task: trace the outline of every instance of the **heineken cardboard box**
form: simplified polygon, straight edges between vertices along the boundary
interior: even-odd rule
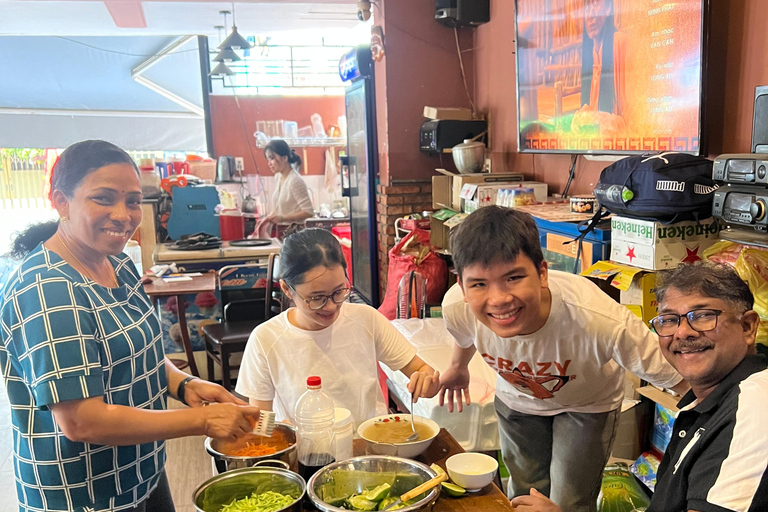
[[[659,270],[673,268],[682,263],[691,263],[703,259],[703,251],[717,241],[720,227],[715,218],[706,219],[700,222],[690,221],[668,224],[645,220],[641,220],[618,216],[613,216],[611,220],[611,261],[622,263],[648,270]]]

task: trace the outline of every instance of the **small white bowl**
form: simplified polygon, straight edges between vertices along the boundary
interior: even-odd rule
[[[471,492],[479,491],[490,483],[491,483],[498,468],[498,463],[496,459],[487,455],[479,453],[467,452],[453,455],[446,460],[446,469],[448,474],[453,482]]]
[[[358,436],[365,440],[368,446],[368,453],[378,455],[383,455],[396,456],[411,459],[423,453],[431,444],[434,439],[440,431],[439,425],[431,419],[419,416],[415,417],[416,424],[422,423],[427,425],[433,432],[432,436],[407,443],[384,443],[372,441],[366,438],[363,434],[367,428],[375,422],[392,421],[397,421],[397,418],[411,420],[411,415],[407,414],[389,414],[372,418],[360,424],[357,430]]]

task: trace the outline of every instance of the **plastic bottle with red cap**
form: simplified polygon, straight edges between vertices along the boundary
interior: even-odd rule
[[[299,472],[304,479],[308,481],[313,474],[323,467],[335,461],[334,433],[335,411],[335,405],[332,399],[322,391],[322,379],[318,376],[310,376],[307,380],[307,391],[301,396],[297,402],[294,415],[298,429],[298,450]]]

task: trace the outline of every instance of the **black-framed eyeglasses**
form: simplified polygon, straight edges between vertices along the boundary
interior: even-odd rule
[[[311,310],[320,310],[327,304],[328,300],[332,300],[336,304],[341,304],[347,300],[351,293],[351,288],[348,287],[337,290],[332,295],[318,295],[308,298],[302,297],[292,286],[291,289],[300,299],[304,301]]]
[[[686,317],[688,323],[691,328],[698,332],[707,332],[716,329],[719,315],[723,312],[722,310],[706,309],[694,309],[683,315],[671,313],[659,315],[648,322],[652,329],[660,336],[670,336],[674,335],[678,328],[682,317]]]

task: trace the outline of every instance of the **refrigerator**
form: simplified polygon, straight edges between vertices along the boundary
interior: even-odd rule
[[[346,156],[341,158],[342,195],[349,197],[350,215],[353,289],[362,300],[375,307],[380,306],[376,189],[378,177],[378,147],[376,131],[374,69],[369,45],[362,45],[351,50],[340,59],[339,68],[341,79],[348,84],[345,93],[345,100],[347,127],[347,143]]]

